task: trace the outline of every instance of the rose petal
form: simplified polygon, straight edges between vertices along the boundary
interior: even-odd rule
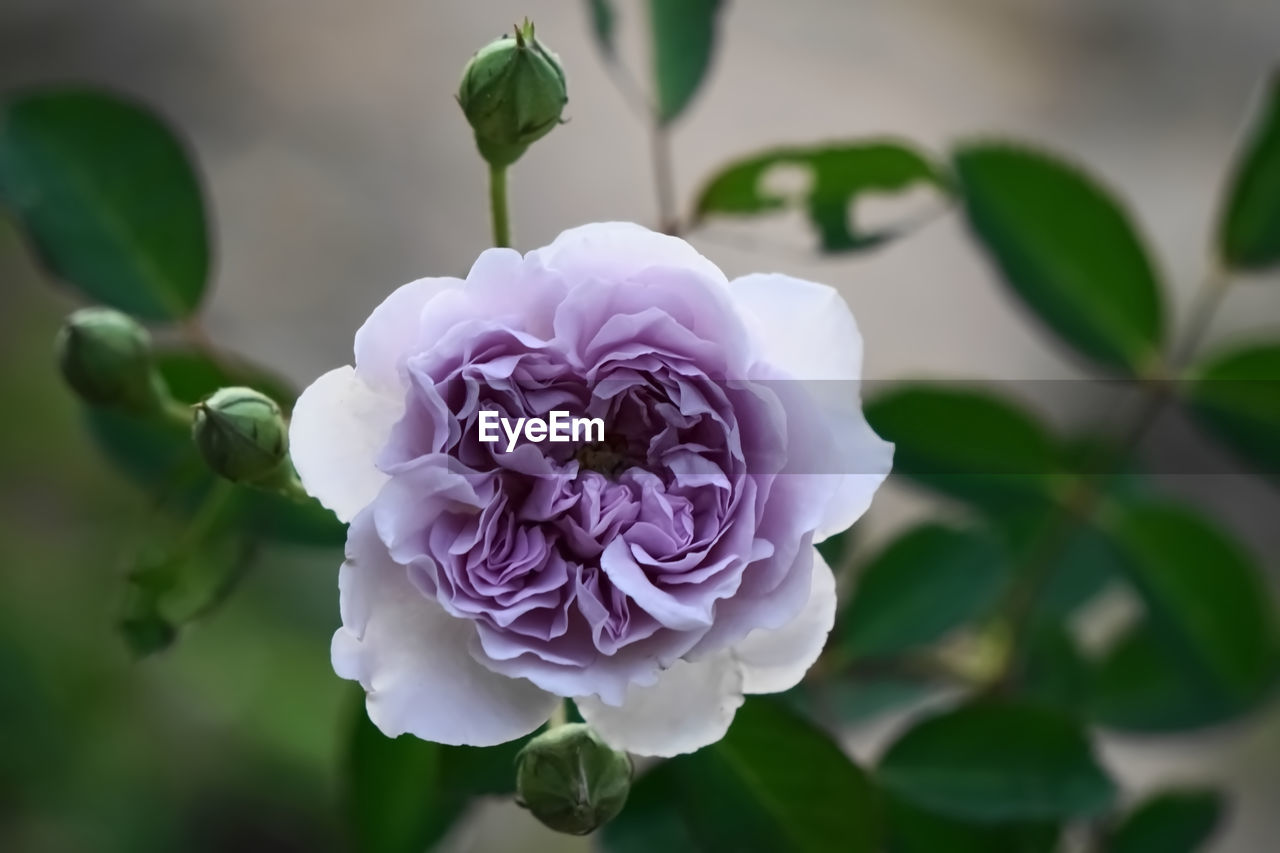
[[[364,513],[353,521],[348,543],[348,554],[339,576],[343,626],[335,633],[332,645],[333,668],[339,676],[359,681],[368,693],[367,708],[371,721],[390,738],[407,732],[429,741],[455,745],[489,746],[507,742],[533,731],[547,719],[558,699],[523,679],[513,679],[491,672],[472,659],[467,647],[476,630],[473,623],[450,616],[435,602],[427,599],[409,582],[406,567],[392,561],[374,532],[370,514]]]
[[[743,672],[743,691],[748,694],[781,692],[795,686],[819,657],[834,623],[836,607],[836,590],[834,574],[820,554],[814,549],[812,577],[807,601],[800,613],[789,623],[778,629],[756,629],[732,649],[733,656],[738,660]]]
[[[404,407],[401,399],[374,390],[359,378],[352,367],[344,366],[325,373],[302,392],[294,407],[289,432],[291,458],[306,491],[335,513],[341,521],[349,521],[375,498],[388,477],[375,467],[375,461]]]
[[[825,413],[835,441],[836,455],[827,470],[842,477],[833,500],[829,504],[814,538],[818,542],[851,526],[865,511],[892,466],[893,445],[876,436],[867,423],[860,404],[860,380],[862,364],[862,338],[852,313],[837,291],[827,286],[779,274],[753,274],[736,278],[730,285],[731,296],[761,344],[763,359],[805,382],[808,391]]]
[[[694,662],[678,661],[660,675],[656,684],[649,686],[631,685],[620,708],[608,705],[593,696],[577,698],[575,702],[584,719],[613,747],[641,755],[667,757],[690,752],[720,740],[727,731],[737,710],[744,702],[742,670],[732,655],[724,654]]]
[[[398,393],[402,387],[400,369],[405,358],[416,350],[421,315],[428,302],[443,291],[461,287],[464,282],[455,278],[422,278],[401,286],[379,304],[356,333],[354,348],[356,368],[361,378],[372,387],[381,391]]]
[[[528,260],[576,280],[598,279],[608,282],[621,282],[648,268],[659,266],[689,269],[721,285],[728,283],[719,268],[684,240],[656,232],[634,223],[624,222],[606,222],[586,225],[564,231],[548,246],[529,253]]]

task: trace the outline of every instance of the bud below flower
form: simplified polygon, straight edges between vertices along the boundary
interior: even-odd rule
[[[514,36],[507,35],[487,45],[475,54],[464,69],[458,95],[458,101],[475,133],[476,142],[482,156],[494,167],[505,167],[516,161],[530,144],[548,133],[558,123],[567,100],[565,78],[556,55],[548,50],[535,38],[533,25],[526,19],[523,25],[516,27]]]
[[[129,316],[109,308],[94,307],[79,310],[70,315],[58,333],[56,341],[57,360],[64,378],[83,400],[93,405],[113,407],[139,414],[157,412],[167,397],[163,382],[153,367],[150,334]]]
[[[544,824],[557,831],[584,836],[612,819],[623,809],[631,786],[632,766],[628,756],[607,746],[589,726],[577,722],[553,728],[534,738],[517,755],[517,801]]]
[[[192,432],[194,441],[209,467],[219,475],[235,482],[264,483],[279,475],[288,451],[287,428],[279,406],[266,395],[247,387],[230,387],[220,389],[196,406]]]

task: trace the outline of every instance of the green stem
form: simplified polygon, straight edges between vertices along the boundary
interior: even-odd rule
[[[1191,310],[1187,326],[1167,365],[1143,376],[1143,393],[1133,418],[1126,427],[1115,450],[1106,457],[1104,466],[1089,468],[1100,473],[1076,481],[1074,490],[1063,503],[1050,523],[1034,541],[1015,575],[1016,579],[1006,600],[1011,643],[1008,665],[995,685],[997,689],[1007,689],[1020,678],[1026,661],[1026,636],[1031,626],[1035,603],[1050,579],[1055,558],[1081,526],[1095,515],[1116,472],[1137,449],[1174,393],[1169,378],[1176,378],[1195,355],[1222,302],[1230,280],[1223,271],[1214,268],[1206,277]]]
[[[676,209],[675,193],[669,134],[667,128],[654,118],[651,134],[651,152],[653,164],[655,192],[657,200],[659,220],[659,230],[667,234],[679,236],[681,226]]]
[[[567,708],[566,702],[562,699],[555,707],[548,721],[548,730],[560,727],[566,725],[568,721]]]
[[[511,243],[507,194],[507,167],[490,165],[490,204],[494,247],[509,247]]]

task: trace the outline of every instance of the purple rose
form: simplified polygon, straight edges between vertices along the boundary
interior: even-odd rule
[[[308,388],[296,404],[290,435],[294,461],[306,489],[351,524],[340,582],[342,624],[331,647],[336,672],[365,686],[370,717],[389,736],[407,732],[442,743],[491,745],[522,736],[545,721],[561,697],[573,697],[584,718],[612,745],[640,754],[669,755],[695,750],[722,737],[744,695],[791,688],[818,657],[835,617],[834,579],[813,544],[849,526],[864,512],[890,467],[892,447],[873,434],[860,410],[861,337],[846,304],[828,287],[777,275],[750,275],[731,281],[686,242],[630,224],[606,223],[578,227],[526,256],[505,248],[484,251],[465,279],[423,278],[392,293],[355,336],[355,366],[331,370]],[[575,441],[564,418],[583,419]]]

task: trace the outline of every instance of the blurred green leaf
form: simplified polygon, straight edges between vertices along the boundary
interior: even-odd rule
[[[983,144],[962,147],[955,153],[954,163],[971,227],[1001,271],[1006,282],[1041,321],[1073,349],[1105,366],[1138,375],[1159,356],[1164,334],[1164,314],[1156,272],[1121,203],[1084,171],[1047,154],[1006,144]]]
[[[1213,790],[1182,790],[1162,792],[1152,796],[1137,806],[1111,835],[1104,849],[1108,853],[1193,853],[1204,849],[1223,816],[1224,804],[1222,795]]]
[[[252,563],[254,547],[251,539],[234,526],[234,490],[230,483],[219,483],[208,490],[191,518],[173,535],[148,525],[148,536],[129,575],[125,611],[118,625],[130,650],[139,657],[162,651],[176,639],[180,629],[210,613],[222,603],[243,577]]]
[[[346,804],[355,848],[366,853],[422,853],[442,838],[459,815],[464,801],[445,778],[442,746],[407,735],[392,739],[382,734],[369,720],[362,701],[355,715],[346,781]]]
[[[1241,152],[1226,194],[1226,202],[1218,230],[1218,244],[1221,257],[1229,267],[1244,270],[1260,270],[1280,263],[1280,72],[1275,72],[1263,93],[1261,111]]]
[[[843,567],[852,550],[856,534],[854,526],[829,537],[815,546],[821,554],[826,562],[839,577]]]
[[[698,89],[709,67],[715,45],[717,18],[722,6],[721,0],[649,0],[653,62],[656,85],[657,119],[666,125],[682,113]]]
[[[862,671],[878,667],[864,664],[853,677],[807,680],[782,695],[783,700],[807,716],[820,720],[853,725],[866,722],[889,712],[919,703],[946,688],[927,671],[912,671],[910,665],[898,666],[898,661],[884,661],[884,673]]]
[[[591,21],[592,30],[600,49],[607,59],[611,60],[615,57],[616,51],[614,38],[615,22],[616,15],[611,0],[587,0],[588,9]]]
[[[16,93],[0,104],[0,199],[22,223],[41,259],[51,272],[88,297],[148,320],[176,320],[192,314],[202,299],[209,273],[209,234],[199,181],[184,146],[170,128],[146,108],[117,96],[86,89],[61,88]]]
[[[633,785],[623,811],[600,830],[601,849],[607,853],[699,853],[701,849],[694,840],[672,793],[677,785],[674,775],[676,771],[671,762],[664,762],[640,776]]]
[[[89,430],[110,460],[131,477],[154,492],[170,510],[191,511],[219,480],[210,473],[193,446],[188,429],[172,423],[137,419],[108,410],[85,409]],[[327,510],[312,503],[300,503],[281,496],[239,486],[235,500],[241,529],[253,535],[290,543],[321,546],[340,546],[345,540],[345,527]],[[230,385],[248,385],[270,396],[289,412],[295,396],[287,383],[272,374],[242,361],[222,365],[201,352],[187,349],[170,349],[157,351],[157,366],[177,400],[187,403],[195,403],[219,388]]]
[[[740,708],[726,738],[695,753],[674,758],[640,781],[621,815],[604,832],[605,849],[611,853],[658,849],[712,851],[733,850],[742,853],[804,853],[822,851],[869,853],[877,848],[873,792],[866,775],[824,734],[776,700],[752,697]],[[674,822],[678,814],[684,827]]]
[[[1108,809],[1116,794],[1115,786],[1097,761],[1085,732],[1073,718],[1054,710],[1011,701],[981,701],[923,720],[900,737],[882,758],[877,776],[884,788],[901,799],[926,810],[957,819],[982,822],[1069,819],[1096,815]]]
[[[1220,353],[1192,372],[1191,381],[1186,390],[1188,402],[1193,413],[1202,424],[1244,459],[1271,476],[1280,475],[1280,343],[1249,345]]]
[[[1036,598],[1035,613],[1037,620],[1056,622],[1067,616],[1102,592],[1110,582],[1123,576],[1114,546],[1103,532],[1094,524],[1080,521],[1051,556],[1037,555],[1036,550],[1057,523],[1054,515],[1041,508],[1015,508],[991,515],[991,521],[1004,542],[1016,570],[1022,570],[1031,558],[1051,560],[1046,579]]]
[[[704,850],[775,851],[839,851],[843,853],[870,853],[876,846],[873,794],[867,777],[828,736],[774,700],[751,698],[740,708],[728,733],[720,742],[673,761],[682,810],[691,833]]]
[[[1177,659],[1193,692],[1204,698],[1219,697],[1223,708],[1247,709],[1271,693],[1280,674],[1280,645],[1271,597],[1252,558],[1224,532],[1193,510],[1168,503],[1133,503],[1122,505],[1105,523],[1122,554],[1124,569],[1146,604],[1152,637]],[[1141,659],[1151,662],[1149,649]]]
[[[889,545],[861,571],[853,598],[840,617],[840,646],[855,656],[882,656],[931,643],[956,628],[991,611],[1009,578],[1008,561],[998,542],[978,532],[926,523],[909,531]]]
[[[1241,714],[1248,707],[1215,689],[1205,689],[1176,653],[1170,650],[1148,623],[1141,622],[1126,631],[1090,668],[1090,699],[1092,715],[1097,724],[1115,730],[1148,733],[1165,733],[1192,730],[1224,722]]]
[[[924,383],[902,384],[869,400],[864,407],[868,421],[879,435],[896,444],[894,472],[948,495],[986,507],[1037,507],[1049,505],[1053,475],[1061,469],[1053,439],[1036,419],[1012,403],[983,390],[946,387]]]
[[[370,853],[420,853],[439,841],[466,809],[472,799],[479,796],[509,796],[515,792],[515,756],[534,734],[500,745],[486,748],[439,745],[404,734],[394,739],[384,736],[368,718],[362,691],[354,708],[346,791],[346,805],[356,849]]]
[[[852,223],[851,205],[864,194],[900,192],[922,183],[946,191],[946,181],[936,166],[913,148],[898,142],[878,141],[809,147],[775,148],[732,163],[715,174],[700,192],[695,209],[695,222],[714,215],[753,216],[793,207],[804,209],[818,234],[823,252],[840,252],[872,248],[896,236],[899,229],[890,228],[865,232]],[[809,174],[810,181],[802,195],[791,196],[768,193],[763,179],[773,169],[787,166],[801,167]]]
[[[1025,657],[1015,687],[1019,696],[1049,706],[1066,710],[1086,710],[1092,686],[1091,673],[1071,634],[1063,623],[1046,620],[1035,624],[1024,641],[1026,645]]]
[[[1059,831],[1055,824],[1022,822],[999,825],[972,824],[931,813],[891,796],[886,796],[884,808],[886,819],[887,853],[1051,853],[1056,847]]]

